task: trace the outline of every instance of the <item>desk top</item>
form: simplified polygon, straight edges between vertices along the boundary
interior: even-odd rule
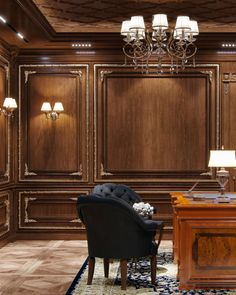
[[[219,203],[215,202],[216,198],[220,196],[220,192],[212,192],[206,191],[208,192],[197,192],[189,194],[188,195],[183,192],[175,192],[171,193],[172,203],[175,206],[194,206],[222,206],[228,206],[232,207],[236,206],[236,193],[232,193],[228,192],[224,195],[230,198],[230,202],[228,203]]]

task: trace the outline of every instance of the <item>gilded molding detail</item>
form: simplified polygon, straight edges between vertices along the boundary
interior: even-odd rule
[[[224,94],[227,95],[229,94],[229,83],[227,82],[228,83],[224,82]]]
[[[68,221],[72,223],[80,222],[82,221],[78,218],[76,219],[72,219],[74,220]]]
[[[34,74],[38,72],[35,71],[24,71],[25,77],[25,85],[28,81],[28,77],[30,74]]]
[[[9,163],[7,163],[6,166],[6,170],[4,174],[4,177],[9,177]]]
[[[29,197],[25,197],[25,217],[24,222],[26,223],[30,223],[37,222],[37,221],[33,219],[29,219],[28,212],[28,207],[29,201],[33,201],[37,199],[38,198]]]
[[[236,82],[236,73],[223,73],[223,82]]]
[[[79,171],[71,173],[68,175],[77,176],[82,176],[83,172],[82,168],[82,164],[80,164],[79,167]]]
[[[9,80],[9,67],[5,65],[4,67],[6,74],[6,79]]]
[[[25,163],[25,168],[24,175],[27,176],[38,175],[36,173],[29,171],[27,163]]]
[[[104,76],[112,73],[114,71],[109,71],[105,70],[107,71],[102,70],[100,73],[101,77],[100,78],[102,83],[104,80]]]
[[[104,167],[102,163],[101,162],[100,175],[103,176],[107,176],[114,175],[112,173],[104,171]]]
[[[213,75],[213,72],[212,71],[204,70],[199,72],[201,72],[201,73],[209,75],[209,79],[212,84]]]
[[[73,70],[69,72],[73,74],[79,75],[80,81],[82,81],[82,77],[83,75],[82,71],[78,70]]]
[[[4,202],[4,203],[6,207],[6,221],[4,225],[5,226],[7,227],[7,230],[9,230],[10,220],[10,203],[8,199],[7,198]]]
[[[223,73],[223,77],[222,82],[223,82],[224,94],[227,95],[229,94],[230,88],[230,83],[235,83],[236,81],[236,73]]]

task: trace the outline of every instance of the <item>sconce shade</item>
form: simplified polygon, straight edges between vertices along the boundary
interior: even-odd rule
[[[61,102],[57,102],[54,104],[53,111],[60,112],[64,111],[63,104]]]
[[[41,111],[46,112],[50,112],[52,110],[51,106],[49,102],[45,102],[42,104]]]
[[[3,106],[4,107],[7,109],[16,109],[17,107],[17,105],[16,100],[10,97],[6,97],[4,101]]]
[[[235,150],[211,150],[210,153],[210,157],[208,167],[236,167],[236,161],[235,154]]]

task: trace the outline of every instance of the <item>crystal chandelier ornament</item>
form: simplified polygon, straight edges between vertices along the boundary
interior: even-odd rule
[[[183,69],[190,58],[193,58],[193,64],[195,63],[194,58],[197,48],[194,42],[196,41],[196,37],[199,33],[197,21],[190,20],[188,16],[178,16],[176,22],[175,28],[168,37],[167,32],[169,27],[167,17],[165,14],[154,14],[152,21],[152,28],[151,32],[145,30],[145,25],[143,16],[132,16],[131,19],[122,22],[121,33],[124,37],[125,45],[124,43],[123,50],[125,56],[132,60],[135,67],[146,65],[147,69],[151,55],[156,56],[158,67],[158,72],[162,72],[162,64],[163,60],[166,56],[170,58],[171,62],[170,70],[173,72],[175,67],[177,70],[179,66]]]

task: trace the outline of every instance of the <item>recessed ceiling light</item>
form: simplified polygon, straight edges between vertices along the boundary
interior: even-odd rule
[[[236,47],[236,43],[224,43],[223,42],[222,47],[227,48],[229,48]]]
[[[24,39],[24,36],[19,32],[18,31],[17,35],[19,38]]]
[[[92,46],[91,43],[72,43],[72,45],[70,46],[77,48],[90,48]]]
[[[1,16],[0,17],[0,21],[4,23],[6,23],[6,19]]]

